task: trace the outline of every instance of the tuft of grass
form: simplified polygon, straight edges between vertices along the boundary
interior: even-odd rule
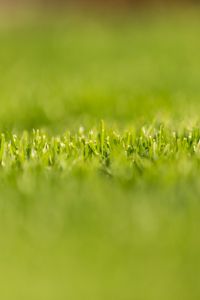
[[[187,158],[193,161],[198,161],[200,157],[200,130],[198,126],[191,129],[180,128],[175,130],[162,124],[151,126],[145,126],[120,132],[116,129],[105,128],[104,121],[101,121],[100,129],[93,128],[87,131],[82,127],[75,133],[68,131],[61,135],[53,135],[41,130],[33,130],[31,133],[25,132],[21,134],[2,133],[0,140],[0,158],[2,170],[18,168],[23,170],[26,165],[38,165],[42,168],[63,170],[63,173],[70,163],[73,167],[78,163],[86,164],[90,163],[89,168],[93,168],[93,160],[99,162],[99,166],[103,167],[106,161],[109,161],[109,168],[112,173],[112,166],[119,162],[123,157],[130,165],[130,169],[139,164],[145,165],[145,162],[152,162],[152,169],[157,164],[174,161],[175,165],[181,159]]]

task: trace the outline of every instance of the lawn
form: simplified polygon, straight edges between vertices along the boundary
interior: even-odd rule
[[[199,235],[200,225],[200,66],[200,9],[183,11],[125,13],[101,16],[96,13],[71,13],[43,18],[33,15],[23,21],[3,19],[0,24],[0,224],[0,298],[4,300],[26,299],[33,300],[84,300],[178,300],[199,299],[200,295],[200,239]]]

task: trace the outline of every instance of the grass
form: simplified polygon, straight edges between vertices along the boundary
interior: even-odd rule
[[[0,231],[0,298],[5,299],[49,299],[124,299],[199,299],[200,291],[198,282],[200,266],[199,260],[200,242],[199,235],[200,221],[200,149],[199,104],[200,88],[199,81],[200,59],[199,25],[198,10],[171,13],[118,16],[109,20],[105,17],[94,17],[73,16],[59,19],[35,20],[13,26],[0,26],[0,68],[1,72],[0,91]]]

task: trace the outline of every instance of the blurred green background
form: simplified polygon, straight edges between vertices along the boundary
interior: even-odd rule
[[[118,161],[116,178],[108,178],[96,170],[95,162],[81,165],[77,161],[70,172],[49,171],[35,168],[7,171],[1,168],[0,175],[0,298],[5,300],[26,299],[60,299],[110,299],[134,300],[179,299],[200,299],[199,279],[200,273],[199,205],[200,189],[199,164],[186,157],[179,162],[163,162],[158,166],[148,167],[141,176],[128,180],[129,166],[123,161]],[[0,131],[18,133],[35,128],[43,129],[55,135],[66,130],[77,131],[81,125],[88,129],[98,126],[102,118],[108,126],[123,129],[162,122],[174,128],[188,128],[199,124],[200,98],[200,8],[177,8],[172,10],[157,11],[151,10],[115,12],[102,15],[97,12],[74,10],[61,13],[28,12],[3,16],[0,27]]]
[[[200,87],[199,83],[200,55],[200,43],[199,38],[200,30],[199,11],[192,10],[188,11],[165,13],[148,12],[121,14],[101,17],[97,14],[86,13],[78,14],[72,13],[66,16],[42,18],[30,17],[30,21],[15,21],[14,25],[0,26],[0,64],[1,70],[0,95],[1,99],[0,124],[1,129],[31,129],[35,127],[45,127],[62,130],[68,126],[77,128],[80,124],[87,125],[93,125],[101,119],[122,124],[151,121],[155,118],[164,117],[172,119],[193,118],[198,116]]]

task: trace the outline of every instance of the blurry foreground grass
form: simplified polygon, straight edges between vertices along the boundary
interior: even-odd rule
[[[0,164],[0,298],[5,300],[22,299],[88,299],[145,299],[199,299],[200,293],[199,283],[200,269],[199,253],[200,249],[199,231],[200,227],[200,131],[199,127],[200,67],[200,21],[197,11],[153,17],[127,16],[127,19],[118,20],[70,18],[48,22],[39,22],[17,27],[1,27],[0,32],[0,97],[1,101],[0,118]],[[99,121],[104,118],[106,126]]]

